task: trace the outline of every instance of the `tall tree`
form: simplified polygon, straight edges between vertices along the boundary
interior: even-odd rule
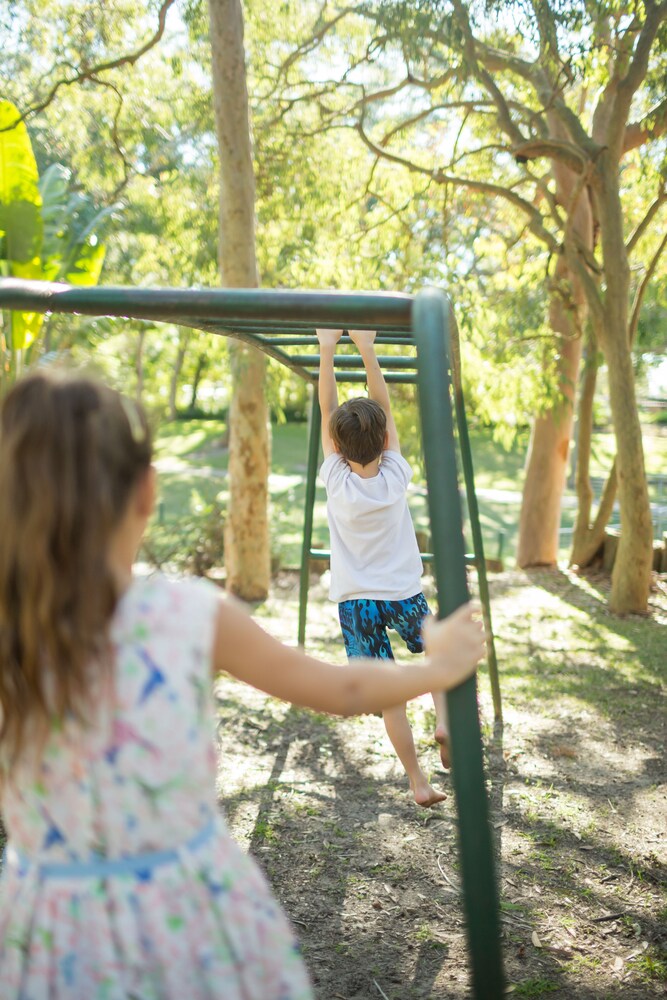
[[[639,148],[648,149],[666,132],[667,112],[659,55],[664,49],[667,2],[608,0],[541,0],[538,4],[510,0],[502,6],[481,0],[377,0],[354,8],[337,3],[318,11],[310,33],[283,63],[277,79],[282,88],[285,117],[309,97],[319,111],[318,128],[352,128],[375,157],[428,178],[447,189],[468,191],[474,208],[481,198],[505,201],[513,211],[507,242],[531,240],[542,255],[548,279],[559,386],[555,404],[543,410],[536,424],[527,472],[520,552],[525,563],[553,562],[556,556],[560,506],[572,418],[572,399],[581,348],[580,335],[587,315],[607,362],[617,448],[618,491],[624,528],[612,579],[611,607],[620,612],[645,610],[650,582],[652,530],[630,353],[630,255],[646,251],[641,239],[664,203],[664,174],[659,155],[646,156],[659,191],[642,218],[633,217],[625,196],[623,170]],[[481,233],[489,233],[488,206],[478,220]],[[316,72],[312,52],[320,46],[321,73]]]
[[[209,7],[214,103],[220,162],[220,238],[219,257],[222,284],[228,287],[258,287],[258,273],[255,245],[255,187],[243,37],[243,14],[240,0],[209,0]],[[247,600],[261,600],[267,596],[270,579],[270,547],[268,505],[268,478],[270,458],[269,422],[265,396],[266,361],[262,354],[240,343],[230,346],[233,393],[230,409],[229,477],[230,493],[225,535],[225,559],[228,589]]]
[[[555,565],[558,559],[562,496],[564,492],[573,422],[575,392],[582,353],[583,331],[587,313],[586,301],[580,281],[572,274],[564,256],[560,255],[555,266],[554,280],[549,283],[549,325],[558,342],[558,369],[560,397],[548,410],[536,417],[533,423],[526,465],[520,519],[517,558],[518,566]],[[591,252],[593,248],[593,219],[588,199],[577,197],[578,175],[565,165],[555,163],[552,170],[556,203],[566,209],[571,205],[571,226],[581,245]],[[547,115],[550,128],[564,139],[563,131],[554,115]]]

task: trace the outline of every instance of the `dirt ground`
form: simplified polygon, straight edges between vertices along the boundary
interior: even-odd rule
[[[492,605],[503,697],[504,729],[494,733],[488,677],[480,675],[480,703],[501,901],[502,941],[508,996],[631,999],[667,995],[667,955],[665,711],[664,690],[667,661],[667,586],[658,580],[649,618],[616,619],[605,612],[606,581],[546,571],[532,574],[507,573],[492,577]],[[412,804],[405,779],[377,716],[340,720],[296,710],[225,678],[219,682],[220,794],[233,834],[258,860],[295,925],[319,1000],[426,1000],[471,997],[458,870],[454,795],[431,739],[434,716],[429,698],[411,704],[410,712],[423,761],[434,781],[450,793],[445,803],[426,812]],[[343,662],[336,617],[320,583],[310,593],[308,650]],[[296,584],[285,575],[267,604],[257,610],[269,632],[293,642],[296,628]]]

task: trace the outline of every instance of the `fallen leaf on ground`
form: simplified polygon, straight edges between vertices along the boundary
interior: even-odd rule
[[[552,749],[551,753],[553,757],[563,757],[571,759],[577,759],[577,752],[573,749],[569,747],[563,746],[557,746]]]

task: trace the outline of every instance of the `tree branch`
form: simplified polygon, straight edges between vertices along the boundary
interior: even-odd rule
[[[640,32],[631,62],[625,78],[621,80],[618,88],[624,92],[624,97],[628,104],[628,108],[632,97],[641,84],[645,77],[651,48],[662,22],[667,19],[667,0],[663,0],[660,4],[646,3],[647,12],[645,20]]]
[[[629,344],[632,345],[635,339],[643,300],[646,290],[655,271],[661,255],[667,244],[667,234],[665,234],[651,261],[639,286],[636,294],[629,326],[629,332],[628,336]]]
[[[477,78],[492,98],[497,108],[499,125],[515,145],[524,142],[525,138],[513,120],[503,94],[497,85],[492,75],[478,58],[478,48],[484,48],[474,36],[470,22],[469,12],[465,4],[458,0],[451,0],[456,16],[464,35],[464,48],[474,73]]]
[[[39,113],[51,104],[60,88],[88,81],[99,83],[95,78],[101,73],[118,68],[125,65],[134,65],[140,58],[160,41],[164,33],[167,11],[177,0],[163,0],[158,13],[158,26],[151,38],[133,53],[100,63],[90,67],[81,67],[71,77],[59,80],[53,84],[46,97],[23,112],[11,126],[6,127],[13,128],[19,121],[23,121]]]
[[[633,55],[626,75],[619,81],[614,108],[609,121],[609,145],[620,154],[623,150],[623,143],[629,111],[633,97],[646,75],[651,49],[661,24],[667,17],[667,0],[663,0],[659,5],[646,3],[646,17],[635,46]]]
[[[500,197],[512,203],[528,216],[531,231],[552,250],[556,249],[557,242],[554,236],[545,228],[541,213],[528,201],[508,188],[474,179],[455,176],[437,168],[430,169],[397,154],[390,153],[379,146],[366,134],[362,120],[353,126],[368,149],[377,156],[402,166],[412,172],[416,172],[432,178],[436,183],[462,187],[472,191]]]
[[[568,265],[572,271],[576,273],[586,296],[595,333],[598,338],[604,319],[603,307],[598,283],[585,262],[584,249],[580,242],[576,238],[576,233],[572,239],[568,239],[563,245]]]
[[[456,69],[450,69],[432,80],[421,79],[410,73],[399,83],[381,90],[366,93],[365,88],[361,84],[362,97],[353,105],[347,109],[347,113],[354,111],[360,106],[375,102],[394,95],[407,87],[413,86],[419,89],[429,92],[445,85],[456,73]]]
[[[274,82],[274,86],[268,96],[272,96],[275,92],[281,79],[285,77],[289,69],[303,56],[309,54],[340,21],[351,13],[355,13],[355,6],[343,8],[333,17],[328,21],[322,21],[320,27],[312,31],[311,35],[302,42],[287,58],[280,66]],[[318,24],[323,16],[327,6],[326,0],[325,0],[314,23]]]
[[[132,173],[136,172],[127,157],[120,141],[118,126],[124,100],[121,91],[113,82],[104,80],[91,75],[90,80],[97,85],[111,90],[117,98],[117,103],[111,130],[112,143],[121,161],[123,169],[123,180],[117,184],[110,199],[114,203],[127,186],[130,180]]]
[[[435,104],[401,121],[384,134],[380,144],[385,147],[394,136],[425,119],[435,112],[463,108],[469,113],[476,111],[483,113],[485,104],[489,109],[494,107],[493,102],[479,102],[462,100]],[[480,148],[489,149],[500,149],[507,151],[506,145],[499,143],[494,143]],[[462,155],[468,156],[481,150],[477,149]]]
[[[652,221],[655,215],[663,204],[667,201],[667,187],[665,185],[647,211],[644,217],[635,229],[627,241],[626,249],[629,256]]]
[[[578,117],[562,99],[556,86],[550,82],[545,72],[539,64],[527,61],[476,41],[475,50],[478,58],[492,73],[501,70],[515,73],[531,84],[543,106],[541,112],[532,113],[541,122],[541,114],[552,108],[563,123],[574,142],[587,152],[591,152],[592,141]]]
[[[628,124],[625,131],[623,146],[623,152],[627,152],[640,146],[647,142],[661,137],[667,129],[667,98],[647,113],[640,121]]]
[[[525,142],[513,147],[512,153],[519,164],[525,160],[543,157],[557,160],[573,172],[582,175],[590,161],[583,151],[573,144],[563,140],[553,139],[538,139]]]

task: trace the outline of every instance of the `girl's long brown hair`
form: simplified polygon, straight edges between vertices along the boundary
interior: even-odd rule
[[[0,412],[0,761],[6,771],[12,769],[23,753],[45,738],[51,726],[70,717],[85,720],[93,660],[105,663],[108,625],[119,595],[107,560],[111,536],[125,512],[132,490],[151,462],[151,440],[144,416],[134,404],[92,379],[44,371],[25,377],[8,392]]]

